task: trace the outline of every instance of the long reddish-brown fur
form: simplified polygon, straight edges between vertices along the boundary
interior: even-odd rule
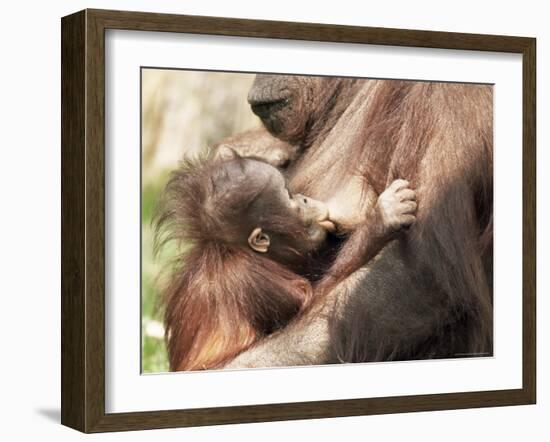
[[[240,189],[215,189],[211,177],[217,162],[203,159],[185,161],[172,175],[166,187],[162,204],[156,222],[158,237],[157,248],[174,240],[180,252],[169,270],[162,301],[165,313],[165,331],[171,371],[208,369],[220,367],[261,338],[283,327],[295,316],[309,305],[312,295],[311,283],[287,267],[244,246],[227,240],[227,235],[232,236],[232,223],[237,224],[247,203],[255,195],[245,187]],[[284,219],[271,219],[271,228],[292,232],[293,225]],[[218,213],[223,203],[235,208],[235,219]]]
[[[292,334],[306,335],[316,319],[309,317],[255,349],[240,357],[236,365],[253,365],[267,361],[288,364],[307,362],[321,364],[328,353],[335,360],[351,362],[446,357],[477,354],[492,355],[492,291],[493,193],[492,86],[486,85],[386,80],[331,79],[310,77],[291,78],[264,76],[253,87],[249,97],[277,97],[278,91],[292,90],[292,97],[308,97],[308,90],[316,90],[327,99],[317,98],[310,108],[302,104],[299,116],[294,112],[293,101],[286,110],[276,109],[277,115],[264,115],[264,122],[282,130],[274,135],[283,140],[288,139],[302,147],[287,171],[291,189],[325,201],[333,197],[352,210],[360,204],[370,204],[368,193],[379,193],[396,177],[408,179],[416,192],[419,203],[416,222],[407,234],[392,242],[356,277],[352,290],[334,294],[342,306],[335,317],[330,341],[321,335],[317,339],[321,347],[330,342],[330,352],[313,347],[314,337],[308,340],[311,349],[298,348]],[[339,256],[357,254],[356,236],[352,235],[340,248]],[[362,192],[348,192],[355,177],[363,177]],[[352,273],[357,262],[350,256],[348,274]],[[285,133],[286,120],[291,121],[292,137]],[[277,125],[270,123],[274,117],[279,120]]]
[[[397,296],[408,296],[409,283],[429,300],[427,304],[443,305],[441,312],[434,318],[428,309],[422,333],[407,335],[406,331],[398,340],[389,335],[373,347],[372,338],[366,338],[373,328],[363,326],[365,318],[356,307],[352,307],[344,328],[347,338],[334,340],[340,359],[355,361],[457,356],[477,353],[487,355],[492,354],[492,193],[493,189],[492,86],[398,81],[381,81],[376,84],[371,95],[371,104],[365,116],[364,131],[353,155],[361,166],[367,184],[379,192],[396,177],[406,177],[416,191],[420,202],[416,225],[380,258],[387,263],[377,265],[385,270],[388,283],[384,290],[394,290]]]

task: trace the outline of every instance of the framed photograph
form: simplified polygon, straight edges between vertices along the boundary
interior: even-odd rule
[[[62,18],[62,423],[84,432],[96,432],[529,404],[536,401],[535,244],[535,100],[536,46],[533,38],[97,10],[87,10]]]

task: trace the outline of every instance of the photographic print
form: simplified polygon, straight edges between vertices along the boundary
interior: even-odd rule
[[[143,373],[304,366],[335,364],[485,357],[493,356],[493,84],[182,70],[141,67],[141,368]]]
[[[62,19],[61,182],[62,194],[61,423],[84,432],[114,431],[531,404],[536,403],[536,42],[535,38],[102,10],[83,10]]]

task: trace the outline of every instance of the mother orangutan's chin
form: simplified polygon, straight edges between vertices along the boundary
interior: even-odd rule
[[[254,113],[260,118],[265,126],[272,135],[282,140],[294,143],[301,141],[305,136],[312,115],[315,115],[319,103],[316,97],[322,96],[321,91],[334,79],[321,77],[303,77],[280,75],[257,75],[248,95],[248,100]]]

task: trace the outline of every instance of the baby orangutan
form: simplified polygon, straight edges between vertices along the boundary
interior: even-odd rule
[[[394,181],[380,196],[359,231],[354,247],[361,250],[360,257],[342,254],[332,263],[324,278],[313,284],[306,277],[312,253],[323,246],[328,234],[337,230],[324,203],[289,191],[284,176],[274,167],[257,159],[243,158],[234,153],[212,160],[204,159],[184,162],[171,176],[164,193],[163,205],[156,221],[158,245],[175,239],[183,251],[177,258],[164,291],[166,337],[171,371],[219,368],[262,338],[280,329],[311,305],[312,301],[374,256],[401,228],[414,222],[416,206],[413,192],[403,180]]]

